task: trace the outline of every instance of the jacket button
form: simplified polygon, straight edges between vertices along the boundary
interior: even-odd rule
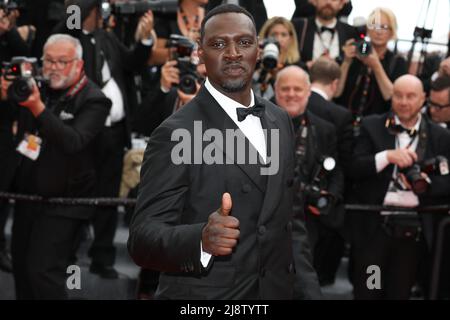
[[[266,227],[263,225],[262,225],[258,227],[258,232],[261,236],[262,235],[266,232]]]
[[[264,277],[266,272],[265,268],[262,268],[260,271],[260,276],[263,277]]]
[[[242,191],[245,193],[249,193],[252,189],[250,185],[248,184],[243,184],[242,187]]]

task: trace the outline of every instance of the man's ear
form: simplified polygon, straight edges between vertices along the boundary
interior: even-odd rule
[[[201,46],[199,44],[198,50],[199,64],[203,64],[205,63],[204,60],[204,56],[203,58],[204,52]]]

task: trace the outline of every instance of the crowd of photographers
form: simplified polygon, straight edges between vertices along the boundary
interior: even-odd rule
[[[426,60],[420,74],[412,75],[404,54],[388,50],[388,41],[396,40],[397,24],[395,13],[386,8],[375,8],[362,25],[352,27],[344,21],[352,8],[349,0],[295,1],[297,10],[291,20],[281,17],[268,18],[262,1],[228,1],[244,6],[255,16],[259,34],[261,54],[253,79],[253,91],[285,109],[292,119],[296,134],[296,164],[294,182],[297,190],[294,208],[305,220],[313,253],[313,262],[322,286],[332,284],[343,255],[349,256],[349,280],[353,283],[355,299],[409,299],[415,287],[427,299],[430,288],[431,264],[438,237],[437,229],[445,215],[413,211],[419,206],[449,204],[450,184],[448,161],[450,152],[450,58],[436,55]],[[205,11],[223,2],[205,0],[127,1],[67,0],[47,1],[34,11],[37,1],[5,2],[0,7],[0,59],[2,66],[0,105],[0,191],[70,198],[134,196],[138,187],[136,175],[143,153],[135,153],[136,143],[149,137],[159,124],[193,98],[206,78],[204,66],[199,63],[196,45]],[[14,205],[0,198],[0,269],[14,274],[17,299],[67,299],[65,287],[66,266],[73,263],[88,226],[92,225],[94,237],[88,253],[91,258],[90,271],[104,278],[116,279],[114,238],[118,222],[118,209],[112,206],[85,207],[38,204],[17,201]],[[138,288],[139,298],[150,298],[158,280],[158,273],[142,269]],[[366,286],[367,268],[374,264],[387,271],[379,290],[371,290]],[[349,203],[411,208],[407,215],[397,210],[371,211],[346,211],[344,205]],[[4,233],[8,212],[14,210],[10,256]],[[80,28],[74,28],[69,24],[72,5],[80,9]],[[443,281],[438,297],[448,298],[450,291]],[[120,186],[132,180],[124,192]]]

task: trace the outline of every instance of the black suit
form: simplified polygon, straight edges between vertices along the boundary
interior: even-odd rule
[[[320,292],[315,273],[311,266],[309,246],[303,222],[292,214],[293,156],[293,131],[286,113],[269,102],[257,98],[256,102],[264,104],[265,111],[260,123],[267,129],[279,129],[280,147],[279,155],[280,163],[279,171],[273,175],[265,176],[260,174],[261,166],[248,164],[238,165],[203,164],[197,165],[174,165],[171,159],[171,150],[176,144],[170,139],[174,129],[183,128],[192,135],[194,131],[194,121],[201,121],[204,130],[214,128],[225,135],[225,129],[237,129],[236,125],[203,86],[197,96],[180,110],[167,119],[154,131],[147,147],[141,174],[141,182],[136,209],[130,226],[129,251],[135,262],[143,267],[162,271],[156,296],[160,298],[181,299],[289,299],[294,296],[300,298],[319,298]],[[213,257],[207,269],[203,268],[200,261],[200,245],[202,230],[210,214],[219,208],[223,192],[229,192],[233,200],[232,215],[240,220],[240,239],[232,254],[228,256]],[[222,151],[224,146],[217,145]],[[232,160],[236,163],[236,155]]]
[[[317,93],[312,90],[307,106],[307,110],[325,120],[335,125],[337,137],[338,163],[344,170],[345,173],[351,170],[351,159],[353,148],[353,140],[352,117],[351,113],[343,107],[327,100]]]
[[[51,91],[50,95],[51,99],[45,101],[46,109],[36,118],[25,108],[20,108],[18,141],[22,139],[24,133],[38,131],[43,143],[40,155],[36,161],[20,156],[20,165],[17,171],[15,184],[17,193],[36,194],[46,197],[91,197],[95,190],[96,179],[95,162],[95,140],[102,129],[111,104],[95,84],[89,82],[72,98],[64,98],[66,92]],[[17,202],[12,235],[12,252],[17,299],[62,299],[67,297],[65,290],[66,282],[65,274],[72,252],[77,231],[86,219],[90,218],[95,211],[93,207],[47,205],[40,203]],[[62,111],[73,116],[64,120],[60,119]]]
[[[299,45],[299,49],[301,61],[305,63],[313,59],[313,53],[314,39],[316,32],[317,27],[315,21],[315,16],[306,19],[304,18],[296,18],[292,20],[292,22],[296,31]],[[336,26],[336,31],[338,36],[339,44],[339,57],[343,56],[342,48],[347,40],[353,38],[357,38],[357,33],[355,29],[351,26],[343,22],[337,21]]]
[[[355,264],[354,268],[355,273],[354,278],[355,294],[356,298],[408,298],[410,286],[415,279],[415,272],[422,243],[412,240],[398,239],[386,235],[383,225],[383,217],[377,212],[351,212],[349,217],[352,245],[354,249]],[[367,116],[362,122],[361,133],[357,140],[354,152],[353,170],[352,170],[355,181],[353,188],[353,194],[357,203],[379,205],[383,203],[394,169],[394,165],[390,165],[377,174],[375,163],[375,155],[379,152],[395,148],[395,135],[390,134],[385,127],[388,114]],[[419,160],[432,158],[438,155],[450,157],[450,132],[430,122],[426,117],[422,117],[423,127],[419,135],[426,134],[423,156],[419,156]],[[419,197],[420,205],[433,204],[448,199],[450,192],[450,176],[442,176],[430,175],[432,183],[427,193]],[[367,275],[365,268],[371,264],[376,264],[383,268],[390,268],[389,274],[385,276],[386,288],[369,292],[365,286]],[[430,245],[433,235],[433,219],[431,215],[425,213],[420,216],[424,238]]]

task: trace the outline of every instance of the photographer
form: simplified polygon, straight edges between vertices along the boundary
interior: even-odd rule
[[[182,91],[178,85],[180,82],[180,71],[177,67],[177,60],[170,60],[162,66],[160,84],[157,88],[151,88],[150,91],[144,99],[142,104],[137,109],[133,122],[133,130],[140,134],[149,137],[155,128],[159,126],[165,119],[178,110],[194,97],[200,87],[202,77],[205,75],[204,64],[197,65],[198,80],[196,81],[194,93],[187,93]]]
[[[271,99],[274,95],[273,85],[278,71],[287,65],[299,64],[300,58],[298,50],[297,37],[294,27],[290,21],[283,17],[273,17],[265,22],[259,33],[259,39],[261,39],[261,60],[254,74],[254,84],[253,89],[255,93],[267,99]]]
[[[133,49],[128,48],[111,32],[107,32],[104,28],[100,0],[71,0],[66,2],[66,8],[70,5],[79,5],[81,12],[82,30],[67,30],[64,20],[59,28],[61,33],[72,34],[79,39],[83,48],[83,58],[87,77],[99,86],[107,97],[112,101],[111,111],[105,123],[105,127],[100,136],[97,154],[97,162],[98,182],[96,194],[99,197],[117,197],[119,193],[125,149],[131,147],[131,126],[133,111],[131,98],[136,89],[130,84],[132,79],[130,75],[143,69],[152,53],[155,37],[153,26],[153,14],[150,10],[140,17],[136,30],[136,43]],[[90,271],[104,278],[113,279],[118,278],[118,271],[114,268],[116,253],[114,239],[118,222],[118,213],[116,207],[97,207],[97,214],[93,216],[94,236],[94,241],[88,253],[92,259]]]
[[[0,191],[9,191],[11,187],[14,171],[17,161],[15,154],[13,138],[14,124],[14,110],[10,103],[6,101],[6,93],[0,96],[0,187]],[[2,68],[1,63],[8,61],[14,56],[24,56],[28,55],[28,48],[10,19],[10,14],[6,6],[0,6],[0,68]],[[12,271],[11,259],[6,241],[5,233],[5,229],[9,208],[7,201],[0,199],[0,269],[8,272]],[[4,80],[1,85],[5,85]]]
[[[111,103],[95,84],[88,80],[83,71],[82,49],[78,40],[68,35],[57,34],[50,37],[44,46],[43,63],[43,76],[49,80],[48,88],[43,96],[35,83],[39,81],[22,74],[14,74],[31,62],[24,61],[21,65],[14,64],[5,72],[9,78],[15,76],[7,91],[8,99],[18,103],[18,128],[16,138],[20,160],[14,183],[16,192],[47,197],[93,197],[96,180],[95,161],[95,141],[103,127],[110,108]],[[93,207],[49,205],[42,203],[20,202],[16,203],[11,246],[17,299],[67,299],[66,286],[66,272],[79,229],[92,216]],[[28,89],[24,91],[24,81]]]
[[[296,191],[294,205],[294,210],[303,213],[313,254],[314,266],[318,274],[320,284],[324,285],[328,280],[326,270],[322,264],[324,257],[328,252],[327,236],[331,227],[335,226],[337,218],[336,206],[341,202],[343,196],[344,178],[341,168],[336,166],[337,150],[336,130],[334,125],[327,121],[320,118],[307,110],[308,102],[311,93],[309,77],[304,70],[297,66],[288,66],[278,73],[275,85],[276,103],[290,114],[296,134],[296,154],[295,179]]]
[[[375,8],[369,16],[367,24],[367,34],[370,39],[370,43],[359,40],[351,39],[346,42],[343,48],[345,57],[341,67],[342,72],[338,90],[335,96],[338,97],[337,102],[351,110],[358,125],[362,116],[373,114],[380,114],[388,111],[390,107],[390,100],[392,96],[393,88],[393,81],[402,75],[407,73],[405,58],[393,54],[387,47],[389,41],[396,38],[397,24],[396,18],[394,14],[390,9],[384,8]]]
[[[392,112],[365,117],[362,122],[360,135],[357,140],[353,156],[352,171],[355,180],[352,193],[355,203],[362,204],[379,205],[414,208],[420,205],[434,204],[447,201],[450,194],[450,175],[448,175],[448,160],[450,156],[450,133],[432,122],[420,112],[425,100],[425,95],[421,81],[413,75],[405,75],[400,77],[393,83]],[[432,223],[433,218],[430,213],[418,214],[414,212],[399,214],[394,211],[370,212],[353,212],[348,213],[354,261],[352,279],[353,277],[354,294],[356,299],[408,299],[416,277],[417,267],[426,245],[431,246],[433,235]],[[381,267],[381,290],[370,290],[367,286],[367,268],[370,264]]]

